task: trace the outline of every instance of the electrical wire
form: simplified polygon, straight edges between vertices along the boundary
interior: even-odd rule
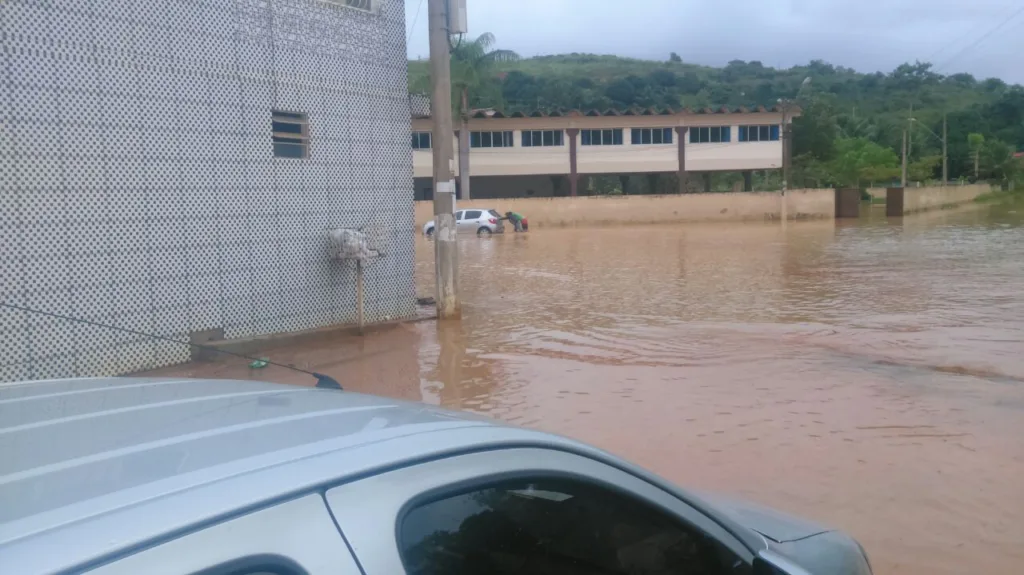
[[[5,302],[0,302],[0,307],[27,312],[40,315],[113,330],[193,347],[253,361],[265,362],[266,364],[284,368],[312,376],[317,380],[316,387],[321,388],[342,390],[342,386],[334,379],[329,376],[288,365],[229,351],[211,346],[178,340],[171,338],[120,327],[89,320],[31,308]]]
[[[958,58],[977,46],[996,32],[1002,28],[1024,12],[1024,5],[1023,5],[1007,18],[1003,20],[980,37],[974,42],[957,52],[951,57],[935,68],[936,72],[940,71]]]
[[[975,26],[968,32],[962,35],[957,39],[951,42],[944,39],[942,47],[932,53],[923,60],[925,62],[931,62],[940,54],[959,44],[964,40],[983,30],[987,22]],[[1007,15],[1008,17],[1011,11],[1007,11]],[[1001,18],[1001,20],[1006,20],[1005,16]]]
[[[407,33],[406,44],[410,41],[412,33],[414,32],[422,6],[424,0],[419,0],[415,14],[411,25]]]

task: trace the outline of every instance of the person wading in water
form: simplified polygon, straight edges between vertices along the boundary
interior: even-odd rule
[[[502,219],[507,219],[513,224],[515,232],[522,232],[527,230],[526,219],[521,215],[515,212],[507,211]]]

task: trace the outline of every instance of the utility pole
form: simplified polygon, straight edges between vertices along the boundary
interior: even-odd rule
[[[912,154],[912,131],[914,119],[913,116],[913,104],[911,103],[909,107],[908,124],[908,135],[907,150],[908,162],[910,157]]]
[[[944,111],[943,120],[942,145],[943,145],[942,172],[942,177],[943,179],[942,186],[946,186],[948,181],[948,162],[947,139],[947,115]]]
[[[789,104],[789,100],[783,100],[782,105],[782,154],[783,172],[781,186],[781,200],[780,213],[782,224],[785,226],[788,217],[786,192],[789,184],[791,163],[790,159],[791,155],[791,149],[792,135],[790,123],[788,120]]]
[[[458,296],[458,263],[457,238],[454,215],[455,209],[455,182],[453,174],[453,123],[452,118],[447,0],[428,0],[431,95],[433,173],[434,197],[433,201],[435,226],[434,237],[435,246],[436,308],[439,319],[459,318],[460,313],[460,302]]]
[[[785,196],[788,187],[790,176],[790,157],[791,135],[790,125],[788,121],[789,102],[784,100],[782,104],[782,136],[783,140],[782,153],[783,172],[781,185],[782,195]]]
[[[907,162],[908,140],[908,132],[905,128],[903,132],[902,149],[902,158],[901,181],[901,187],[906,187],[907,181],[907,168],[908,170]]]

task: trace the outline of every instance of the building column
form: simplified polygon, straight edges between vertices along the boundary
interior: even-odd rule
[[[628,195],[628,191],[629,177],[628,175],[620,175],[619,177],[623,195]]]
[[[742,172],[743,177],[744,191],[748,192],[752,191],[752,170],[748,170]]]
[[[686,193],[687,189],[687,176],[685,160],[685,147],[688,131],[688,127],[678,125],[675,129],[677,139],[678,161],[677,173],[678,183],[678,189],[679,193]]]
[[[711,172],[705,172],[702,174],[703,178],[703,189],[705,193],[710,193],[712,184],[712,176]]]
[[[570,189],[570,197],[576,197],[578,192],[577,150],[577,136],[579,133],[579,128],[570,128],[566,130],[566,134],[569,140],[569,149],[570,171],[569,177]]]

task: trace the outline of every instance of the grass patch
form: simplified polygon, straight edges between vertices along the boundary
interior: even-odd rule
[[[992,203],[1010,200],[1017,200],[1024,199],[1024,190],[1015,190],[1009,191],[995,190],[977,196],[973,201],[976,203]]]

